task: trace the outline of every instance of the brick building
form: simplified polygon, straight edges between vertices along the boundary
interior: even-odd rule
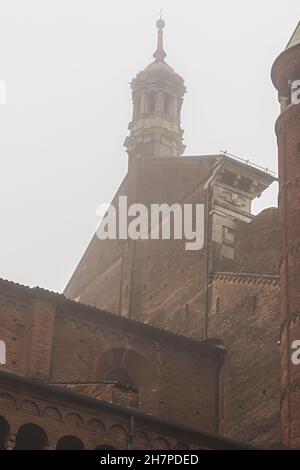
[[[269,208],[254,216],[251,211],[251,202],[275,181],[275,176],[266,170],[228,155],[181,156],[184,150],[180,117],[185,91],[184,81],[165,61],[166,54],[163,48],[164,20],[157,21],[158,41],[153,62],[132,81],[133,114],[125,144],[128,154],[128,171],[112,202],[118,208],[119,196],[126,196],[128,204],[141,203],[148,207],[152,204],[204,204],[204,247],[197,251],[185,251],[185,240],[124,239],[100,240],[95,234],[62,295],[39,289],[31,289],[6,281],[0,281],[0,336],[7,363],[0,365],[0,445],[4,448],[31,448],[206,449],[239,448],[251,445],[265,448],[296,447],[300,445],[299,370],[290,363],[291,339],[299,339],[300,223],[299,106],[289,100],[291,81],[300,79],[300,24],[296,29],[286,49],[275,62],[272,75],[283,108],[276,125],[279,150],[279,218],[277,208]]]
[[[115,447],[119,449],[157,448],[164,449],[183,448],[225,448],[239,445],[216,436],[218,418],[215,404],[218,399],[218,372],[223,362],[224,349],[220,341],[211,343],[190,339],[103,311],[67,299],[63,296],[40,289],[31,289],[6,281],[0,281],[1,337],[5,339],[7,362],[0,366],[0,444],[12,448],[78,448]],[[190,391],[188,408],[181,402],[188,386]]]

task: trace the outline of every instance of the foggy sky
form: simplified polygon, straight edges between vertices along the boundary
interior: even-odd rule
[[[270,79],[271,65],[288,41],[300,17],[300,1],[271,2],[267,0],[184,0],[118,0],[0,0],[0,79],[7,83],[7,105],[0,105],[0,151],[1,173],[0,197],[1,217],[0,246],[0,277],[33,286],[37,285],[56,291],[62,291],[94,232],[98,221],[96,211],[98,204],[109,202],[127,170],[127,156],[123,147],[132,110],[129,83],[135,75],[153,60],[152,55],[156,47],[156,22],[160,8],[164,8],[166,61],[184,78],[188,91],[184,101],[182,120],[187,155],[213,154],[225,150],[275,170],[277,166],[277,153],[274,124],[279,111],[276,93]],[[254,206],[255,213],[277,203],[276,184]]]

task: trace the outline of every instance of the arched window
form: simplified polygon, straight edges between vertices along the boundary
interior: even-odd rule
[[[19,429],[16,440],[16,445],[15,450],[41,450],[45,448],[48,444],[48,440],[47,435],[43,429],[38,426],[34,424],[25,424]]]
[[[172,96],[167,93],[165,93],[164,96],[164,113],[171,117],[172,114]]]
[[[149,95],[148,100],[148,113],[154,113],[156,110],[156,92],[153,90],[152,90]]]
[[[142,109],[141,111],[142,105],[142,97],[140,97],[142,96],[138,97],[135,103],[134,108],[134,114],[133,118],[136,119],[138,118],[141,113]]]
[[[84,445],[80,439],[74,436],[63,436],[58,442],[56,448],[56,450],[84,450]]]
[[[141,95],[138,99],[137,106],[137,111],[138,117],[142,112],[142,98]]]
[[[160,377],[156,368],[151,361],[132,349],[124,348],[112,348],[102,353],[99,358],[96,370],[96,379],[100,382],[101,386],[99,390],[99,399],[121,403],[125,406],[138,407],[139,403],[139,390],[143,388],[148,390],[148,386],[154,389],[159,387],[160,381]]]
[[[6,443],[9,433],[9,425],[7,421],[1,415],[0,418],[0,450],[4,450],[5,449]]]

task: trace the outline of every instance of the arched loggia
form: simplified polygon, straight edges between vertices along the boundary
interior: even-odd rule
[[[56,450],[84,450],[85,447],[82,441],[78,438],[74,436],[63,436],[58,442],[56,448]]]
[[[29,423],[22,426],[17,433],[16,444],[15,450],[41,450],[46,448],[48,444],[48,438],[46,432],[40,427],[34,424]]]

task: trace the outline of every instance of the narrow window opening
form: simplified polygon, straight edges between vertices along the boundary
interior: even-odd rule
[[[167,93],[165,94],[164,95],[164,113],[168,115],[169,116],[171,116],[172,108],[172,100],[171,96]]]
[[[149,96],[148,101],[148,112],[150,113],[154,113],[156,109],[156,95],[155,91],[152,91]]]

